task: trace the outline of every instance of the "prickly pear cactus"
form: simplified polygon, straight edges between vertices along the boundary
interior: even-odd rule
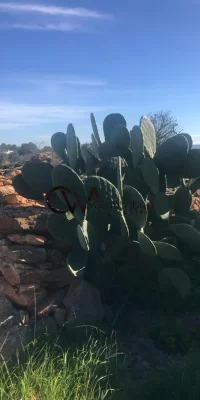
[[[69,166],[75,171],[77,170],[78,152],[78,146],[75,133],[74,126],[71,124],[69,124],[67,128],[66,139],[66,145],[69,162]]]
[[[142,133],[143,137],[144,149],[145,149],[147,154],[152,158],[153,158],[156,152],[156,138],[155,129],[150,119],[146,116],[142,116],[140,122],[140,126]]]
[[[110,141],[112,137],[112,133],[113,129],[117,126],[122,125],[125,127],[126,127],[126,121],[124,117],[120,114],[118,113],[114,113],[116,114],[111,114],[106,117],[103,123],[103,127],[105,139],[105,141]]]
[[[51,137],[51,146],[62,161],[55,166],[45,162],[26,162],[22,169],[22,173],[13,178],[13,186],[21,196],[42,202],[50,208],[51,212],[47,220],[47,228],[52,237],[70,247],[71,251],[66,260],[66,266],[74,277],[94,280],[94,276],[99,277],[95,281],[97,285],[100,280],[109,283],[109,279],[119,272],[117,265],[121,267],[122,254],[130,268],[122,270],[132,272],[128,279],[130,288],[132,283],[131,278],[138,260],[148,266],[149,272],[153,270],[162,293],[172,288],[185,298],[190,291],[190,280],[182,269],[188,258],[198,257],[200,250],[200,218],[199,213],[191,209],[193,193],[200,188],[200,150],[193,149],[191,136],[184,133],[166,140],[160,147],[156,148],[156,138],[154,126],[148,117],[142,116],[139,125],[135,125],[130,132],[125,119],[120,113],[109,114],[104,120],[103,127],[105,142],[101,141],[94,115],[90,115],[92,127],[91,147],[81,145],[72,124],[68,124],[67,133],[57,132]],[[131,247],[138,250],[130,257],[127,249]],[[169,193],[168,190],[174,183],[175,193]],[[97,260],[98,268],[93,260]],[[186,183],[185,178],[191,179]]]

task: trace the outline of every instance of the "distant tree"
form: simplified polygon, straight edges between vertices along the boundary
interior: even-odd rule
[[[13,145],[9,145],[9,150],[16,151],[18,151],[18,146],[14,144]]]
[[[3,152],[10,150],[15,151],[19,150],[18,149],[18,146],[14,144],[7,144],[3,143],[1,144],[0,145],[0,151]]]
[[[175,135],[179,134],[183,130],[181,130],[177,121],[173,116],[171,112],[172,111],[164,111],[163,110],[153,113],[151,113],[148,115],[154,125],[156,133],[157,141],[157,146],[161,145],[164,141]]]
[[[38,152],[38,148],[35,143],[30,142],[28,143],[24,143],[19,147],[18,151],[19,155],[34,154],[36,154]]]
[[[0,151],[4,152],[8,150],[8,145],[4,143],[3,142],[0,146]]]
[[[44,152],[48,152],[53,151],[52,147],[50,146],[44,146],[40,151]]]

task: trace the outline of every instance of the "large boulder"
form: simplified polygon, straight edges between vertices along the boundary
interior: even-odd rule
[[[65,307],[67,312],[67,320],[68,324],[77,325],[85,325],[98,324],[102,321],[104,316],[104,312],[101,300],[100,293],[97,288],[90,283],[84,280],[82,280],[70,286],[70,287],[63,301]]]

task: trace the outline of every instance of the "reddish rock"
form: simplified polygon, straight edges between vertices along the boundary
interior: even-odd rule
[[[35,301],[38,305],[46,296],[48,292],[43,288],[42,288],[38,285],[29,285],[11,286],[5,278],[0,278],[0,296],[6,297],[7,298],[12,302],[15,304],[26,307],[35,304]]]
[[[45,288],[41,287],[38,285],[32,285],[28,284],[30,285],[20,285],[19,288],[19,296],[21,300],[22,300],[24,304],[23,305],[31,309],[33,309],[33,307],[38,307],[41,302],[47,296],[47,292]]]
[[[0,215],[0,232],[5,233],[18,232],[23,230],[19,223],[16,219],[9,217],[5,215]]]
[[[20,276],[17,270],[15,265],[11,260],[7,259],[0,263],[0,270],[2,274],[8,282],[12,285],[19,285],[20,283]]]
[[[16,207],[17,206],[42,206],[38,203],[36,201],[27,199],[15,193],[13,194],[9,194],[5,196],[4,195],[4,200],[7,205],[11,205]]]
[[[32,234],[20,235],[22,234],[12,234],[7,236],[10,241],[15,243],[22,244],[34,245],[39,246],[43,246],[46,240],[46,238],[41,236],[36,236]]]
[[[15,192],[15,190],[13,186],[11,185],[3,185],[5,186],[0,186],[0,198],[3,197],[5,197],[7,195],[14,194]]]

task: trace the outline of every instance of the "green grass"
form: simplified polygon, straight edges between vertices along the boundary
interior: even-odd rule
[[[53,341],[46,337],[34,342],[25,349],[23,356],[14,366],[2,362],[0,368],[0,400],[126,400],[200,400],[200,352],[189,354],[180,365],[174,364],[165,370],[152,373],[149,377],[142,380],[134,381],[124,359],[124,355],[117,354],[117,346],[113,336],[108,340],[107,336],[99,331],[86,332],[82,329],[72,331],[70,335],[64,332],[64,336]]]
[[[40,341],[36,341],[27,347],[23,355],[23,359],[17,361],[17,365],[13,366],[3,363],[0,368],[0,400],[87,400],[101,400],[110,399],[112,394],[112,380],[111,369],[114,370],[116,363],[116,345],[112,343],[108,343],[108,340],[100,334],[95,333],[91,335],[87,335],[82,330],[79,339],[75,332],[63,340],[57,340],[54,344],[46,338]],[[69,341],[66,346],[66,339]],[[83,340],[87,336],[87,341]]]

